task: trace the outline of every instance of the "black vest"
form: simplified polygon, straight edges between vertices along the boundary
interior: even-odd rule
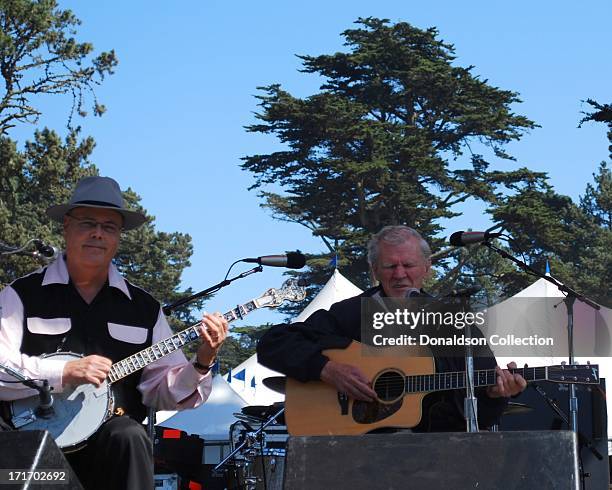
[[[146,292],[126,282],[132,299],[128,298],[122,291],[106,284],[89,305],[83,300],[72,283],[42,285],[46,268],[39,272],[20,278],[11,284],[23,303],[24,311],[21,352],[31,356],[38,356],[59,351],[88,355],[95,354],[105,356],[115,363],[151,345],[153,329],[157,321],[160,309],[159,303]],[[142,403],[142,396],[136,388],[140,381],[142,371],[137,371],[112,385],[116,408],[120,407],[133,418],[142,421],[146,415],[146,409]]]

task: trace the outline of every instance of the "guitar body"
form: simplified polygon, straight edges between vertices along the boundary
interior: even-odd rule
[[[52,393],[53,398],[52,413],[44,417],[37,415],[36,411],[39,405],[39,399],[38,395],[10,402],[9,407],[11,420],[14,426],[20,430],[47,430],[61,449],[65,452],[73,452],[83,447],[89,437],[95,433],[102,424],[112,415],[113,405],[113,399],[109,383],[106,381],[98,388],[91,384],[86,384],[75,387],[66,386],[61,393]],[[77,354],[60,352],[43,356],[47,358],[70,361],[83,357]]]
[[[404,377],[413,374],[433,374],[435,370],[434,360],[429,350],[425,348],[407,347],[373,348],[354,341],[345,349],[323,351],[325,355],[334,361],[357,366],[372,381],[372,385],[379,395],[379,400],[372,402],[362,402],[347,398],[344,401],[335,388],[328,384],[320,381],[315,381],[304,383],[288,378],[286,387],[285,416],[288,432],[296,436],[319,435],[354,435],[366,433],[376,429],[393,427],[402,428],[414,427],[420,422],[422,414],[422,401],[427,393],[404,394]]]

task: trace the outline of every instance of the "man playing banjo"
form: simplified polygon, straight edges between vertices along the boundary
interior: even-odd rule
[[[0,293],[0,363],[36,380],[47,379],[55,394],[67,387],[88,384],[99,386],[104,383],[113,364],[172,335],[159,303],[147,293],[124,279],[111,262],[119,246],[121,231],[136,228],[146,222],[143,213],[125,209],[119,185],[111,177],[85,177],[79,182],[69,203],[50,207],[46,212],[52,219],[62,222],[66,249],[64,254],[48,266],[15,281]],[[227,334],[228,324],[221,314],[204,314],[200,331],[201,344],[193,363],[188,362],[182,352],[178,349],[113,384],[114,407],[116,416],[104,421],[84,448],[66,455],[86,489],[150,489],[154,487],[153,476],[152,446],[141,424],[148,406],[164,409],[194,408],[205,402],[211,391],[211,367]],[[36,395],[36,391],[21,384],[0,382],[0,400],[15,400]],[[62,351],[84,354],[68,361],[42,355]]]

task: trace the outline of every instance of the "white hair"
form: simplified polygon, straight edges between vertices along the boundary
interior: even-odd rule
[[[399,245],[404,243],[411,239],[417,239],[423,256],[428,261],[431,255],[431,250],[428,244],[418,232],[412,228],[402,225],[391,225],[383,228],[370,239],[367,246],[368,254],[368,262],[372,268],[377,263],[379,252],[379,245],[381,241],[394,245]]]

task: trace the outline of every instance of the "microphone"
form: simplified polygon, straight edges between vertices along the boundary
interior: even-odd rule
[[[405,298],[408,299],[412,297],[419,297],[421,296],[421,292],[419,289],[415,288],[409,288],[405,293]]]
[[[33,256],[42,258],[50,261],[55,259],[60,255],[60,250],[56,247],[45,244],[42,240],[34,239],[33,243],[36,249],[36,252],[34,252]]]
[[[450,236],[449,239],[450,244],[454,246],[465,246],[473,244],[480,243],[502,236],[502,233],[495,233],[485,232],[471,231],[467,232],[463,231],[457,231]]]
[[[53,398],[51,394],[51,388],[47,379],[42,380],[42,385],[40,385],[33,380],[24,377],[4,365],[4,371],[20,380],[25,385],[38,391],[39,397],[39,405],[35,410],[35,414],[43,418],[47,418],[54,413],[53,404]]]
[[[53,398],[51,394],[51,388],[49,384],[48,380],[44,379],[42,386],[38,387],[39,393],[39,405],[35,411],[36,415],[46,419],[54,413],[53,404]]]
[[[271,255],[254,258],[248,258],[242,259],[242,262],[252,263],[256,263],[263,266],[280,267],[284,267],[294,269],[299,269],[305,266],[306,258],[300,251],[296,251],[294,252],[288,252],[287,254],[279,255]]]

